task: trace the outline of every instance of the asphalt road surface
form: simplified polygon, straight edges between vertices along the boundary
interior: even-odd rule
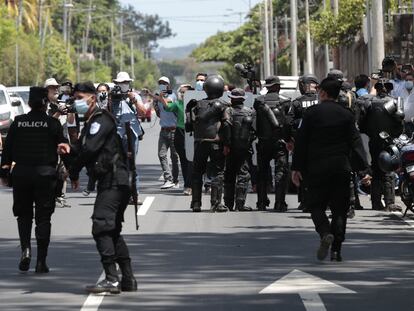
[[[157,155],[158,124],[150,128],[150,124],[144,122],[145,138],[140,147],[138,165],[140,174],[141,196],[145,206],[140,208],[140,231],[135,230],[133,206],[128,208],[123,232],[128,243],[139,288],[138,292],[108,296],[88,296],[83,289],[85,285],[97,282],[103,273],[91,233],[91,216],[95,194],[84,198],[80,192],[69,192],[67,196],[72,208],[56,209],[53,217],[51,242],[48,259],[51,270],[47,275],[36,275],[32,269],[27,273],[19,273],[17,267],[20,254],[16,223],[11,211],[12,197],[10,189],[1,188],[0,196],[0,310],[35,310],[50,311],[82,310],[205,311],[218,310],[253,311],[300,311],[304,310],[321,311],[414,310],[414,215],[409,215],[404,221],[400,215],[369,210],[357,211],[356,217],[349,221],[347,240],[343,247],[344,263],[318,262],[315,258],[319,240],[309,216],[297,210],[298,203],[295,195],[288,195],[289,212],[285,213],[258,212],[214,214],[208,212],[208,196],[203,197],[203,212],[195,214],[190,211],[190,198],[182,195],[182,188],[161,191],[159,178],[161,173]],[[255,206],[256,194],[248,194],[249,206]],[[369,198],[363,197],[364,206],[369,207]],[[87,185],[84,176],[81,184]],[[35,239],[32,240],[35,255]]]

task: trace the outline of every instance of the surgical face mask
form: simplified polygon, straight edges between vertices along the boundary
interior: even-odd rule
[[[78,99],[74,101],[75,108],[78,113],[80,114],[84,114],[89,110],[89,106],[87,102],[89,100],[87,99]]]
[[[195,86],[195,90],[198,91],[203,91],[203,89],[204,81],[197,81]]]
[[[130,84],[127,82],[123,82],[125,83],[119,83],[119,87],[120,85],[121,92],[126,93],[130,90]]]
[[[160,92],[164,92],[167,91],[168,87],[168,86],[164,84],[160,84],[159,86],[159,90]]]
[[[412,81],[405,81],[405,88],[408,90],[412,90],[414,87],[414,82]]]

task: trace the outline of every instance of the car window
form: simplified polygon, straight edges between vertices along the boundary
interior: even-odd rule
[[[19,96],[20,94],[20,96],[24,101],[25,104],[28,104],[29,94],[29,92],[27,91],[17,91],[16,94],[17,92]]]
[[[6,105],[7,103],[4,91],[1,91],[0,89],[0,105]]]

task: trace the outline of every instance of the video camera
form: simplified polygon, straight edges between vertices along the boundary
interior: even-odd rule
[[[258,81],[260,84],[260,80],[256,78],[256,71],[255,71],[253,66],[250,64],[243,65],[243,64],[238,63],[234,65],[234,67],[238,73],[239,71],[240,76],[245,79],[246,79],[253,93],[256,94],[257,92],[257,83],[253,83]]]
[[[110,92],[110,97],[112,101],[120,101],[125,100],[128,96],[128,92],[122,92],[121,88],[119,85],[115,85]]]
[[[371,76],[372,79],[378,80],[382,79],[394,72],[397,66],[397,64],[393,56],[388,56],[384,58],[382,62],[382,68],[376,73],[372,73]]]
[[[57,108],[62,115],[66,115],[69,113],[75,113],[77,112],[74,105],[75,99],[74,97],[69,97],[68,99],[64,100],[58,100],[58,108]]]

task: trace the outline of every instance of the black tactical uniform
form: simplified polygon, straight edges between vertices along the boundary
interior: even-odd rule
[[[256,111],[257,134],[259,141],[257,146],[258,156],[258,174],[257,191],[258,197],[257,208],[264,211],[270,203],[267,194],[267,188],[270,183],[269,178],[270,161],[275,159],[275,203],[274,208],[276,211],[283,212],[287,210],[287,205],[285,200],[288,178],[288,152],[285,144],[291,139],[291,134],[290,125],[288,121],[287,114],[290,104],[290,100],[281,99],[278,93],[269,90],[268,94],[259,97],[255,100],[254,107]],[[268,77],[265,86],[272,87],[275,85],[280,85],[280,81],[278,77]]]
[[[14,200],[13,213],[17,218],[22,255],[19,269],[26,272],[29,268],[31,256],[31,245],[30,245],[33,216],[35,216],[37,248],[37,259],[36,272],[46,274],[49,270],[46,264],[46,260],[51,230],[51,216],[55,210],[56,169],[58,158],[57,150],[58,144],[67,142],[63,135],[63,129],[59,121],[47,115],[45,102],[47,94],[46,89],[37,87],[30,88],[29,105],[33,108],[28,114],[17,116],[11,126],[3,150],[1,166],[11,166],[14,161],[16,163],[12,171],[13,196]],[[34,204],[35,214],[33,211]]]
[[[395,182],[392,173],[385,173],[378,167],[378,158],[380,153],[385,147],[384,142],[379,136],[380,132],[384,131],[394,138],[398,137],[403,132],[403,114],[402,107],[397,107],[396,99],[387,95],[387,91],[378,84],[376,85],[378,96],[365,95],[359,98],[357,102],[359,113],[359,127],[361,132],[366,134],[370,137],[369,146],[372,161],[371,159],[372,178],[371,191],[372,209],[381,210],[385,209],[389,210],[400,209],[395,203]],[[382,194],[384,195],[385,207],[382,204],[381,200]]]
[[[192,198],[191,207],[194,212],[201,212],[202,177],[206,170],[207,162],[209,158],[212,172],[211,189],[211,211],[220,212],[224,212],[228,210],[221,203],[223,187],[224,167],[225,163],[224,146],[230,146],[230,120],[228,104],[220,99],[224,91],[224,82],[222,78],[218,76],[209,76],[204,85],[204,89],[208,97],[205,99],[197,101],[192,101],[187,105],[186,110],[188,116],[187,121],[186,130],[194,132],[194,154],[192,180]]]
[[[298,81],[299,89],[302,95],[294,100],[291,105],[289,109],[289,116],[293,133],[294,137],[305,113],[308,108],[318,104],[318,97],[316,89],[316,86],[319,85],[319,81],[317,77],[308,73],[307,75],[301,76]],[[300,203],[298,209],[308,212],[309,210],[306,205],[306,179],[303,179],[301,184],[298,190],[298,200]]]
[[[119,264],[122,274],[121,290],[125,291],[136,290],[136,281],[133,275],[128,248],[121,234],[124,212],[129,202],[130,194],[129,173],[127,167],[126,155],[120,137],[117,133],[116,121],[110,113],[97,107],[86,122],[81,134],[78,145],[73,148],[76,156],[70,168],[70,180],[79,180],[79,173],[83,167],[88,167],[88,171],[97,181],[97,194],[92,217],[92,234],[96,243],[107,278],[101,283],[86,289],[91,292],[98,292],[107,291],[119,294],[118,281],[118,276],[115,263]],[[75,85],[75,93],[85,91],[89,93],[94,92],[93,83],[90,88],[88,83]]]
[[[231,139],[230,154],[226,157],[226,161],[224,177],[224,198],[225,206],[232,211],[235,203],[235,210],[242,211],[251,211],[252,208],[245,205],[247,194],[247,190],[250,179],[248,160],[251,156],[251,144],[254,136],[253,123],[253,110],[244,106],[245,92],[241,89],[236,88],[232,92],[230,96],[232,100],[232,105],[230,110],[231,118]]]
[[[321,236],[321,247],[318,252],[318,259],[322,260],[326,257],[328,248],[332,242],[332,260],[341,260],[340,253],[342,243],[345,237],[347,213],[349,206],[349,192],[350,176],[353,169],[365,169],[367,165],[360,135],[356,128],[352,113],[336,102],[327,100],[309,108],[304,117],[296,138],[292,166],[292,170],[306,174],[308,189],[308,203],[316,230]],[[352,150],[355,154],[357,167],[352,167],[350,156]],[[332,224],[325,213],[328,204],[332,212]],[[340,85],[336,85],[338,93]],[[325,81],[321,83],[322,88]]]

